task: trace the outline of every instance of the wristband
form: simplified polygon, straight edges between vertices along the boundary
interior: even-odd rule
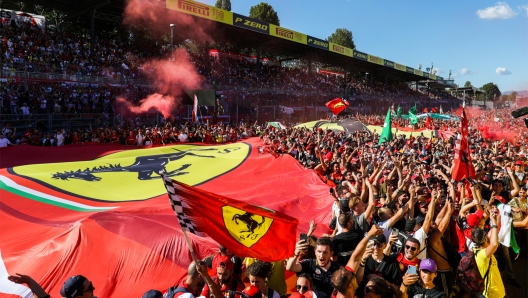
[[[491,224],[490,229],[497,228],[499,227],[496,225],[492,225]]]
[[[406,288],[410,286],[408,285],[407,285],[402,282],[402,285],[406,287]]]

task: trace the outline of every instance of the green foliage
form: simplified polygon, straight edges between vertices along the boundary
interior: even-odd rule
[[[472,87],[472,85],[470,81],[466,81],[464,85],[464,87]]]
[[[481,87],[485,92],[484,98],[487,100],[494,100],[499,97],[500,97],[501,93],[497,85],[491,82],[486,84]]]
[[[275,25],[280,26],[280,21],[278,16],[272,6],[265,2],[262,2],[250,8],[249,17],[268,22]]]
[[[215,7],[219,8],[224,10],[231,11],[231,1],[229,0],[217,0]]]
[[[339,28],[327,38],[328,41],[339,45],[353,49],[357,48],[356,47],[353,41],[353,37],[352,32],[345,28]]]

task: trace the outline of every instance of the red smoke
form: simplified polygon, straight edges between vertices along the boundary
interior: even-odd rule
[[[153,79],[153,83],[156,87],[157,93],[150,95],[146,98],[141,100],[139,106],[134,106],[125,98],[121,96],[117,98],[117,103],[126,106],[130,112],[137,114],[147,112],[153,109],[158,110],[166,118],[170,116],[172,111],[177,104],[176,96],[180,95],[183,89],[198,89],[202,78],[197,72],[194,66],[190,61],[189,57],[186,51],[182,49],[178,49],[173,52],[174,61],[164,60],[155,60],[144,63],[141,68],[147,71],[150,70],[149,75]]]
[[[202,42],[212,42],[213,40],[207,32],[215,27],[215,22],[211,22],[166,8],[165,1],[150,0],[150,2],[137,0],[128,0],[123,15],[123,25],[133,26],[137,28],[149,28],[151,33],[170,36],[170,24],[175,24],[174,32],[175,38],[180,40],[191,39]]]
[[[199,89],[202,78],[197,72],[186,51],[179,49],[173,52],[174,61],[162,60],[153,60],[142,64],[142,68],[152,79],[158,93],[152,94],[140,101],[140,106],[135,106],[122,96],[117,99],[117,103],[126,106],[131,113],[143,113],[155,108],[166,117],[171,116],[171,111],[178,105],[176,97],[180,95],[183,89]],[[197,42],[210,42],[214,40],[206,33],[210,29],[214,29],[215,23],[165,8],[165,1],[150,1],[128,0],[123,15],[123,24],[136,28],[148,28],[150,34],[161,37],[164,35],[169,37],[171,33],[170,24],[175,24],[174,31],[174,46],[187,39],[191,39]]]

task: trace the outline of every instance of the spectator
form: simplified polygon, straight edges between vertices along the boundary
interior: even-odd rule
[[[268,262],[257,261],[248,266],[246,270],[251,285],[257,287],[262,294],[262,298],[280,298],[279,293],[274,290],[267,285],[267,279],[271,277],[272,271],[272,264]]]
[[[433,282],[437,275],[436,273],[437,269],[435,262],[431,259],[426,258],[420,262],[419,271],[419,275],[413,274],[404,274],[403,281],[400,287],[400,291],[403,293],[402,298],[413,297],[447,298],[448,297],[445,293],[435,286],[434,282]]]
[[[242,291],[245,287],[243,283],[237,278],[233,276],[234,264],[228,256],[223,256],[218,259],[218,265],[216,269],[216,276],[213,280],[214,284],[219,286],[222,293],[224,297],[234,298],[233,293],[236,291]],[[209,297],[210,293],[209,286],[207,283],[203,288],[200,296]]]

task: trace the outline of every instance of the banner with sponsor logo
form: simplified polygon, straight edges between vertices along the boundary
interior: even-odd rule
[[[0,8],[0,22],[4,25],[10,25],[13,21],[17,26],[21,26],[24,23],[28,23],[33,26],[38,27],[44,30],[45,28],[45,17],[41,15],[32,14],[20,11],[16,11],[7,9]]]
[[[233,13],[229,11],[224,10],[198,2],[190,0],[166,0],[166,8],[170,9],[200,17],[224,23],[228,24],[233,25]]]
[[[269,23],[255,19],[244,16],[239,14],[233,13],[233,25],[239,27],[250,30],[265,34],[269,34]]]
[[[406,72],[406,66],[401,64],[395,63],[394,66],[394,68],[401,71]]]
[[[295,42],[307,45],[307,35],[288,29],[272,24],[270,24],[270,35],[281,38],[289,40]]]
[[[384,66],[391,68],[395,68],[395,63],[389,60],[385,59],[384,60]]]
[[[330,42],[329,45],[329,50],[332,52],[341,54],[349,57],[353,57],[353,50],[349,48],[343,46]]]
[[[406,67],[406,72],[409,73],[414,74],[414,69],[410,67]]]
[[[368,61],[368,54],[366,54],[366,53],[355,50],[353,52],[353,57],[357,59],[363,60],[364,61]]]
[[[374,63],[380,65],[384,65],[384,59],[376,56],[370,55],[368,55],[368,60],[369,62]]]
[[[307,35],[307,44],[310,46],[325,50],[329,50],[329,42],[318,38]]]
[[[414,70],[414,74],[416,75],[423,76],[423,72],[421,70],[415,69]]]

